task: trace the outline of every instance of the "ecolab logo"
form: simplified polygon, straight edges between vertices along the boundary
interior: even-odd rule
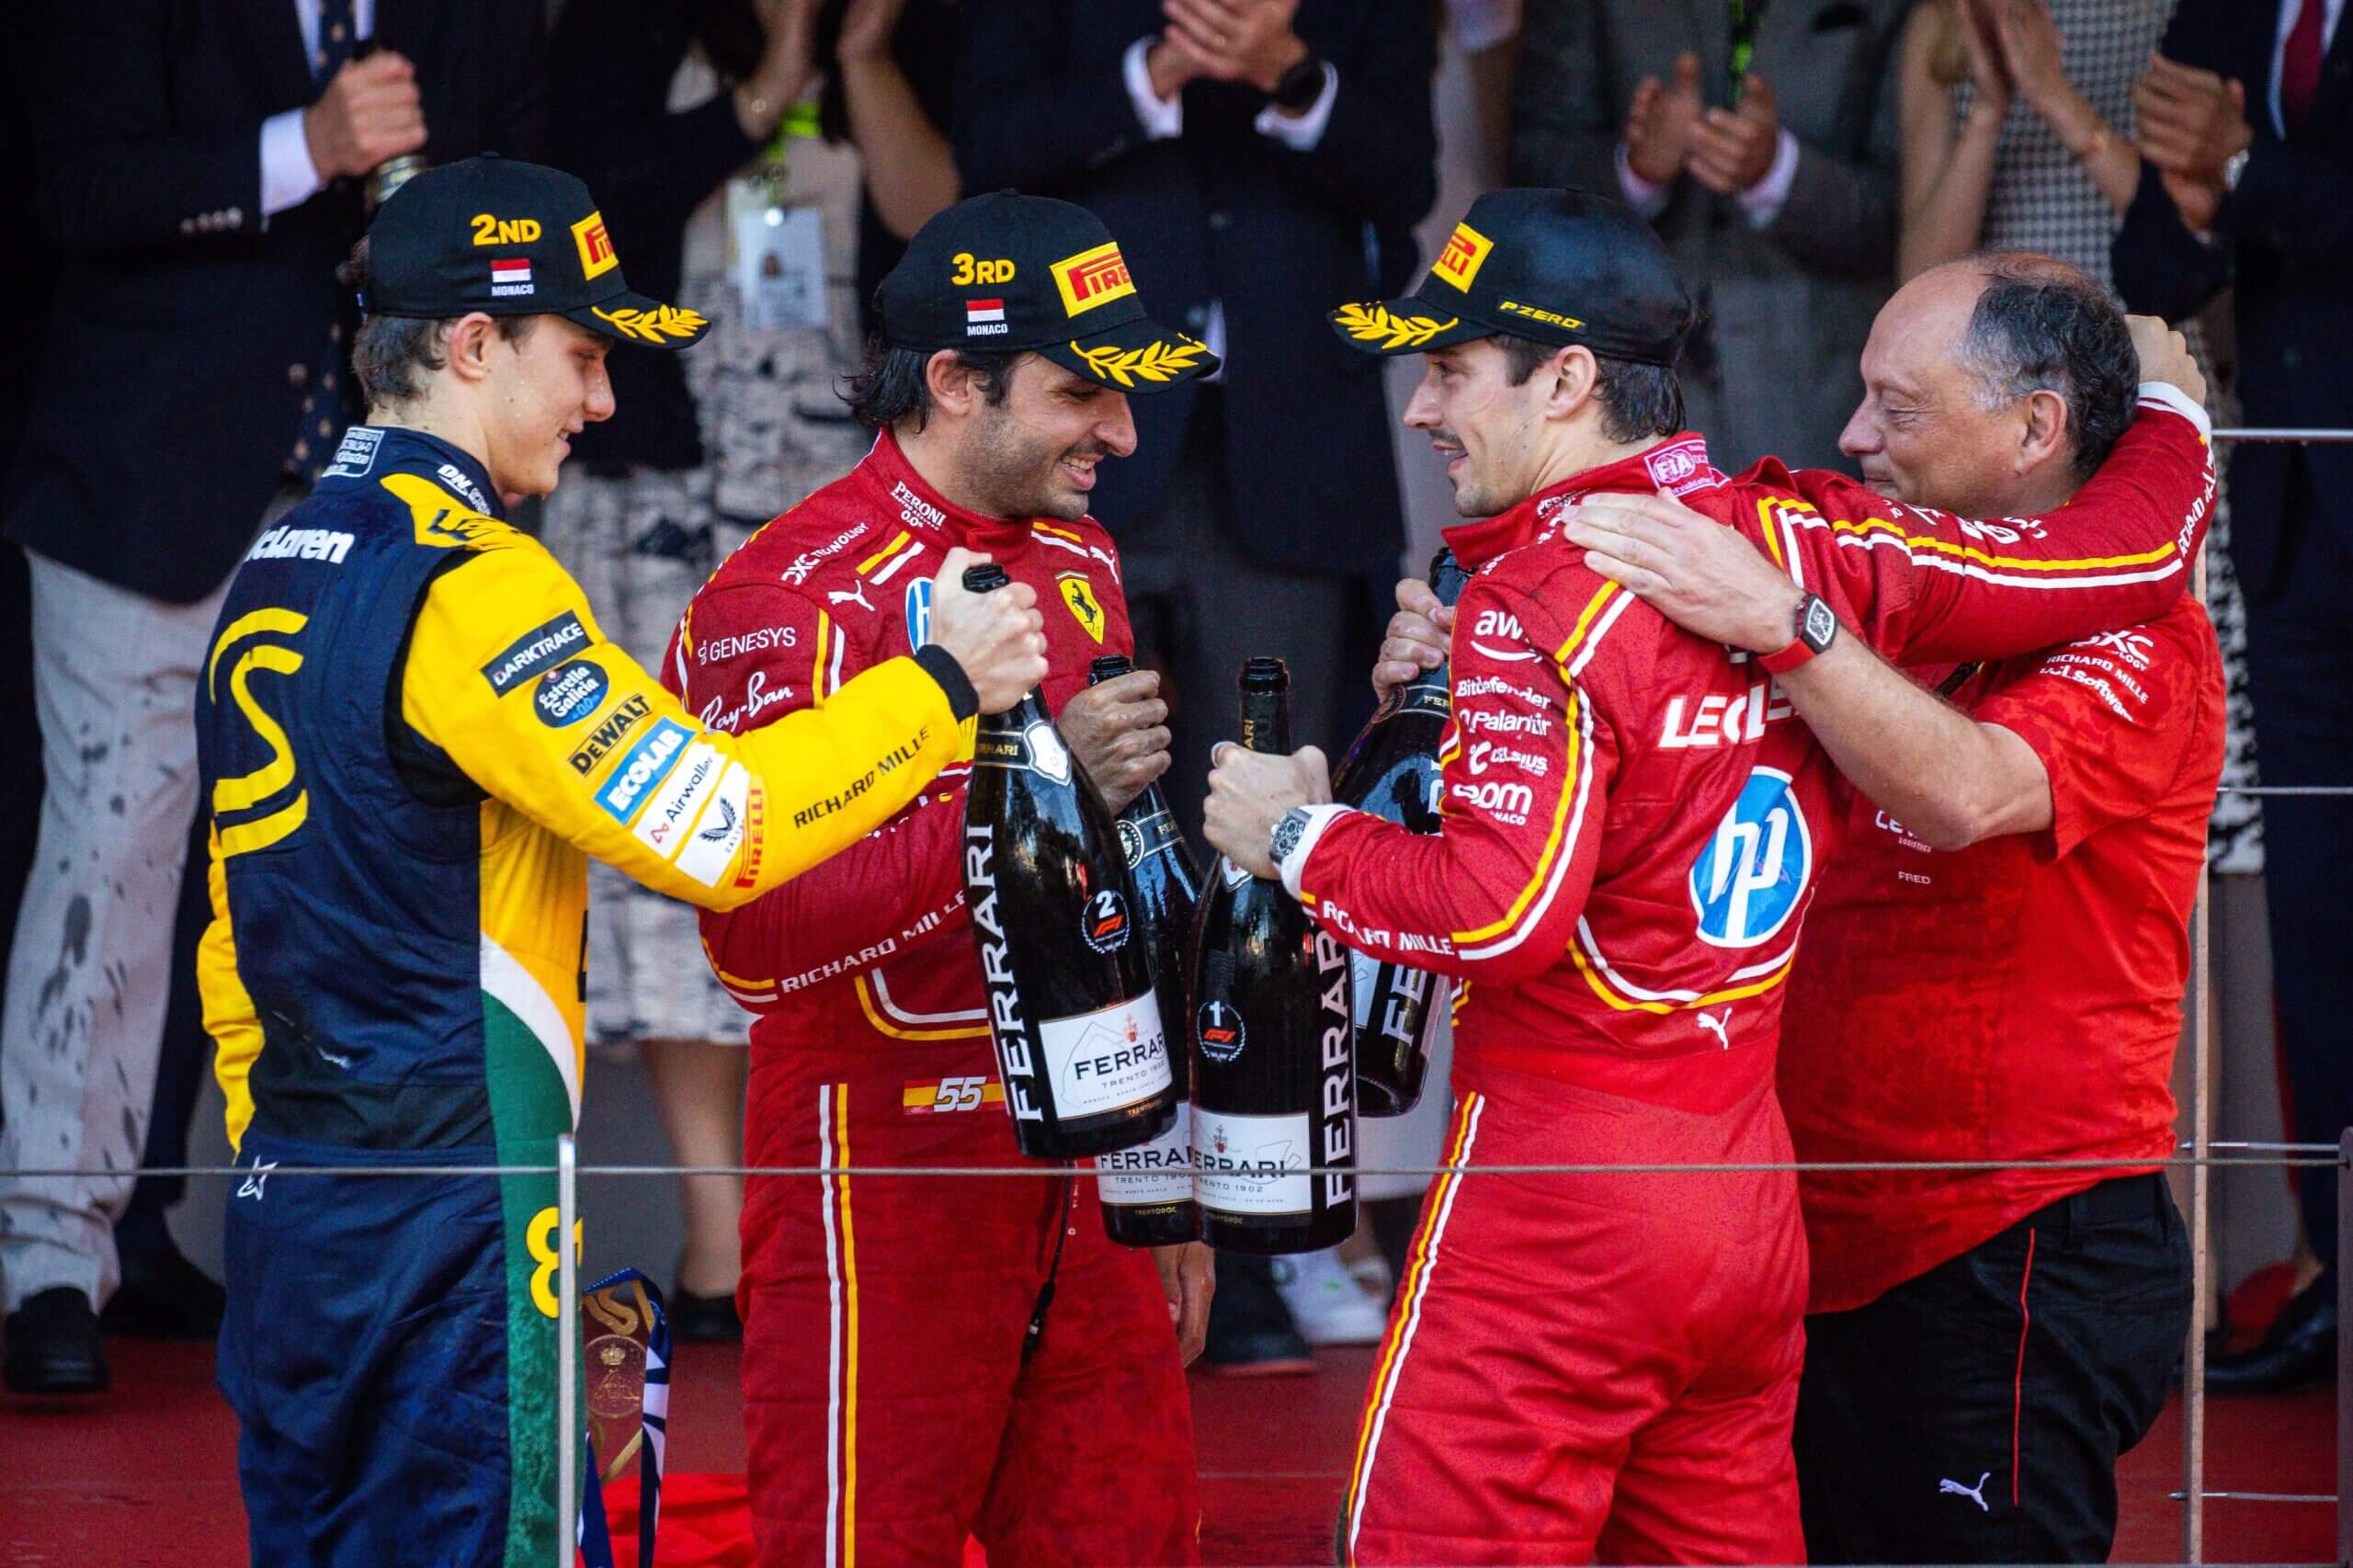
[[[672,720],[659,722],[626,758],[598,794],[599,804],[617,821],[627,824],[647,793],[668,775],[693,732]]]

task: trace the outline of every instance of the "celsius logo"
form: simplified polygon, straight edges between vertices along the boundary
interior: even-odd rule
[[[1202,1004],[1197,1014],[1197,1034],[1202,1052],[1213,1061],[1226,1062],[1233,1061],[1241,1053],[1246,1042],[1245,1028],[1241,1014],[1223,1000],[1212,999]]]
[[[904,597],[905,623],[910,651],[918,651],[930,641],[931,596],[932,585],[929,580],[919,578],[908,585]]]
[[[1082,935],[1087,945],[1097,953],[1113,953],[1125,945],[1129,936],[1130,923],[1125,898],[1117,889],[1105,888],[1091,895],[1082,917]]]
[[[1722,817],[1691,869],[1688,883],[1701,939],[1718,948],[1752,948],[1773,937],[1790,922],[1808,882],[1811,867],[1810,832],[1786,771],[1767,767],[1753,769],[1737,800]]]

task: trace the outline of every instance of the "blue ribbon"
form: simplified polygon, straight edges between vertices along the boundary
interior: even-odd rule
[[[587,1295],[632,1281],[641,1287],[652,1314],[643,1393],[640,1453],[639,1568],[654,1568],[669,1401],[671,1339],[662,1296],[654,1283],[635,1268],[621,1268],[589,1288]],[[596,1460],[593,1436],[583,1430],[583,1486],[576,1536],[585,1568],[615,1568],[615,1559],[602,1494],[602,1475]]]

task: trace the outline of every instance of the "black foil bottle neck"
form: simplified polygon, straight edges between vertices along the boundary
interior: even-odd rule
[[[1093,686],[1131,674],[1134,667],[1131,660],[1124,654],[1107,654],[1095,657],[1089,665],[1089,686]]]
[[[1462,567],[1450,548],[1441,548],[1434,556],[1430,563],[1428,580],[1435,595],[1440,604],[1449,606],[1457,604],[1472,574]]]
[[[1289,756],[1291,750],[1289,707],[1290,676],[1282,660],[1275,657],[1252,657],[1245,660],[1238,683],[1240,690],[1241,744],[1251,751]]]

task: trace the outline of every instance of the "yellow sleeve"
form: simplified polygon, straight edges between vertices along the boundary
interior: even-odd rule
[[[941,686],[910,657],[892,660],[858,676],[818,710],[797,711],[743,737],[709,729],[597,627],[581,589],[541,546],[518,533],[478,551],[432,582],[415,623],[401,689],[404,720],[482,789],[580,848],[654,889],[710,909],[733,909],[830,857],[889,821],[957,755],[961,727]]]
[[[248,1085],[251,1069],[263,1046],[263,1036],[252,1001],[239,971],[229,911],[224,865],[217,826],[210,830],[208,876],[210,918],[197,952],[197,972],[204,1027],[216,1042],[215,1074],[226,1099],[226,1131],[233,1150],[238,1149],[254,1110]]]

